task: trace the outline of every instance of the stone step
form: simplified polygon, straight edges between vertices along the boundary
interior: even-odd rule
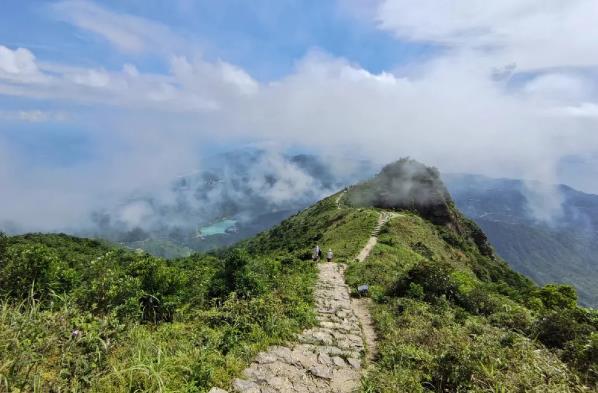
[[[319,278],[315,286],[314,297],[318,326],[308,329],[297,335],[297,343],[287,346],[271,346],[267,351],[259,353],[251,364],[244,372],[244,378],[238,378],[233,383],[233,391],[240,393],[298,392],[313,393],[325,392],[338,393],[349,393],[358,389],[361,376],[361,361],[365,352],[365,344],[359,318],[353,308],[349,287],[344,282],[345,265],[333,263],[318,264]],[[379,221],[371,233],[373,237],[377,237],[383,226],[388,221],[389,215],[382,213]],[[214,388],[208,393],[229,393],[221,389]]]

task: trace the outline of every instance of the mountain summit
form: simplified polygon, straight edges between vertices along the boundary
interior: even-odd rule
[[[3,300],[0,316],[0,359],[0,379],[7,390],[29,391],[40,385],[52,391],[77,390],[110,391],[177,391],[196,392],[307,391],[340,392],[358,389],[369,392],[537,391],[556,392],[581,392],[597,389],[598,317],[596,310],[579,307],[573,287],[550,284],[540,288],[496,257],[483,232],[458,211],[435,170],[411,160],[401,160],[384,168],[376,177],[325,198],[270,229],[229,249],[170,261],[92,241],[60,235],[0,236],[0,295]],[[331,262],[313,260],[314,247],[334,253]]]

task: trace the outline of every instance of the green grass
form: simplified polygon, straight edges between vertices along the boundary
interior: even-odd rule
[[[334,195],[284,221],[280,225],[230,249],[171,260],[116,248],[99,242],[62,235],[33,235],[10,237],[0,235],[0,392],[205,392],[214,386],[227,388],[261,349],[292,339],[296,333],[315,324],[312,294],[318,271],[310,256],[315,245],[334,251],[336,261],[350,264],[345,277],[350,288],[369,283],[374,302],[372,311],[379,338],[379,355],[363,382],[363,392],[577,392],[598,390],[598,311],[576,307],[576,293],[570,286],[548,285],[541,289],[494,257],[482,231],[456,211],[450,200],[442,200],[443,219],[433,224],[414,210],[402,211],[385,226],[370,257],[363,263],[354,262],[357,254],[367,242],[381,211],[371,207],[351,208],[342,201],[339,208]],[[424,209],[425,214],[437,214],[434,210]]]
[[[294,334],[315,324],[312,293],[317,274],[313,261],[301,261],[283,252],[264,255],[251,254],[242,248],[209,255],[200,255],[169,261],[134,252],[112,248],[87,240],[54,235],[35,235],[22,237],[0,238],[0,282],[7,282],[12,277],[19,277],[24,284],[29,279],[30,292],[8,286],[0,287],[0,391],[15,392],[35,391],[104,392],[205,392],[214,386],[228,387],[232,379],[239,374],[259,351],[294,338]]]
[[[491,326],[484,318],[470,317],[465,319],[449,307],[440,305],[433,306],[425,302],[409,299],[394,299],[387,304],[377,304],[374,308],[374,317],[380,332],[380,354],[375,366],[363,383],[365,392],[394,392],[398,391],[421,392],[467,391],[484,392],[560,392],[583,391],[573,375],[557,356],[540,347],[524,336]]]
[[[457,392],[461,391],[486,392],[580,392],[590,386],[594,389],[596,366],[586,361],[583,371],[570,362],[568,366],[561,350],[551,351],[536,339],[537,325],[550,310],[548,306],[537,307],[537,289],[530,290],[527,281],[521,281],[504,267],[503,263],[481,255],[468,239],[457,233],[446,234],[446,229],[431,224],[410,212],[391,220],[382,231],[378,243],[368,259],[364,263],[352,262],[346,274],[348,285],[354,289],[360,284],[369,284],[373,303],[372,312],[379,339],[379,355],[362,383],[362,392]],[[582,334],[579,339],[592,347],[590,336]],[[596,319],[592,328],[596,331]]]
[[[338,194],[322,200],[313,206],[286,220],[276,227],[259,235],[255,238],[247,242],[248,249],[257,254],[288,252],[301,259],[310,259],[314,246],[318,243],[325,253],[330,247],[334,253],[336,262],[348,262],[354,259],[362,247],[366,244],[372,230],[378,219],[378,212],[374,209],[354,209],[342,206],[338,209],[335,201]]]

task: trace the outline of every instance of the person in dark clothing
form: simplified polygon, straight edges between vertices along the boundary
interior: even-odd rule
[[[319,262],[321,258],[322,254],[322,253],[321,249],[319,245],[316,245],[316,246],[312,255],[312,259]]]

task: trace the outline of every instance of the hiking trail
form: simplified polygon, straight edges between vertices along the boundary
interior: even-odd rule
[[[267,351],[259,353],[249,367],[244,370],[244,379],[237,378],[233,382],[233,391],[240,393],[262,393],[285,392],[318,393],[326,392],[337,393],[350,393],[358,390],[363,370],[362,366],[364,359],[371,362],[376,352],[376,338],[372,320],[369,311],[369,299],[351,299],[349,289],[344,280],[346,265],[332,262],[318,263],[319,275],[314,294],[318,325],[299,334],[295,343],[290,343],[286,346],[270,346]],[[357,259],[361,262],[366,259],[376,243],[376,239],[383,225],[393,217],[392,213],[382,212],[370,239],[358,255]],[[209,393],[227,393],[224,389],[214,388]],[[336,201],[340,209],[341,192]]]
[[[381,211],[377,224],[371,234],[371,236],[365,246],[360,252],[357,257],[358,262],[363,262],[370,254],[373,249],[377,243],[378,236],[382,228],[390,219],[394,217],[399,216],[399,214],[393,212]]]

